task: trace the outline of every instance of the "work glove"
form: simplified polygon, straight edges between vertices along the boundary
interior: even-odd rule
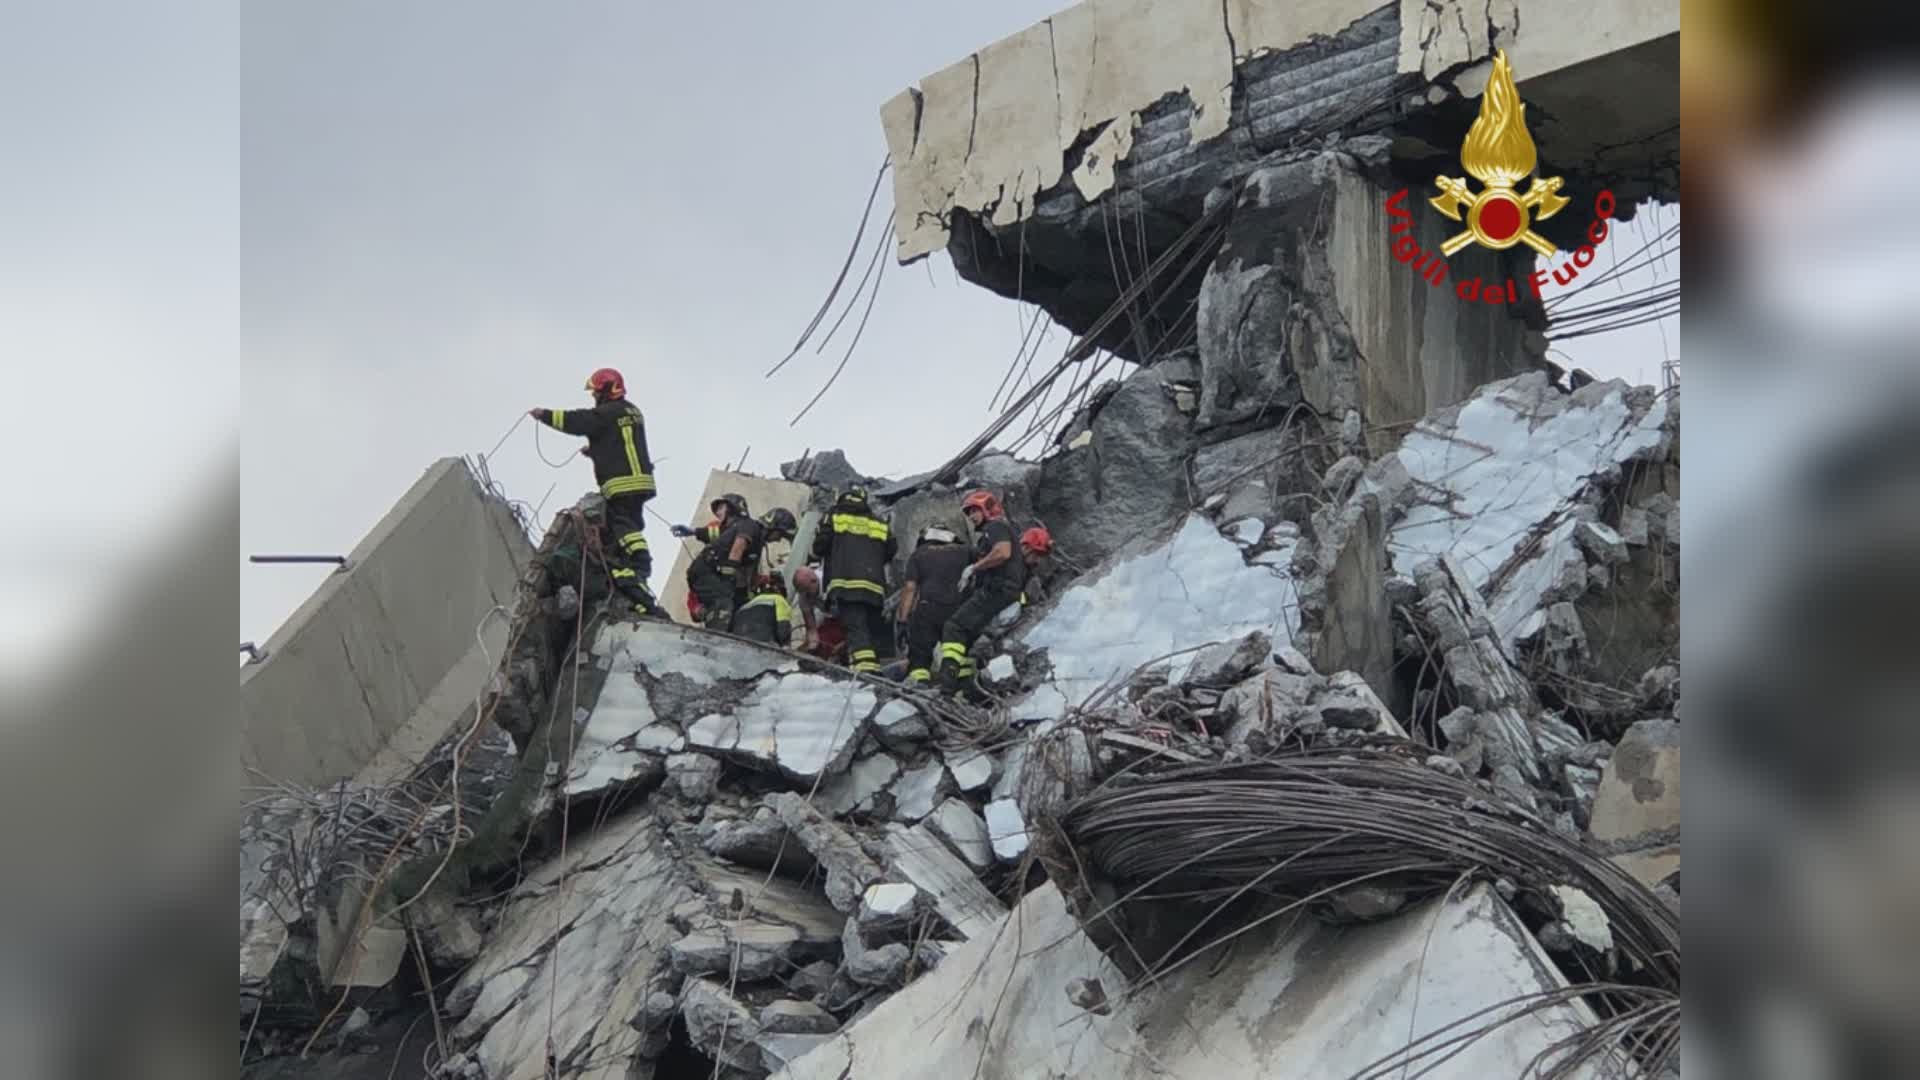
[[[688,538],[694,536],[694,530],[687,526],[682,524],[675,524],[670,526],[670,531],[673,536],[677,538]]]
[[[959,578],[958,586],[959,590],[963,592],[967,590],[975,574],[975,569],[974,565],[970,564],[963,569]]]

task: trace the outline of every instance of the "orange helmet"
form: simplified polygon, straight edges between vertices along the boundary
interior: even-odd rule
[[[1002,513],[1000,501],[989,491],[977,490],[964,497],[961,511],[978,510],[988,519],[998,519]]]
[[[603,394],[609,399],[620,399],[625,397],[624,378],[617,370],[610,368],[602,368],[593,372],[586,381],[585,389],[594,393],[597,397]]]
[[[1036,526],[1028,529],[1021,535],[1020,542],[1023,550],[1038,555],[1048,555],[1051,550],[1051,536],[1045,528]]]

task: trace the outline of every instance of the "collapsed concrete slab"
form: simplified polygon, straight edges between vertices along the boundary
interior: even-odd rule
[[[1339,930],[1308,921],[1288,934],[1271,927],[1253,932],[1223,958],[1209,953],[1155,987],[1122,998],[1128,982],[1078,927],[1050,884],[1028,895],[994,933],[975,937],[936,968],[777,1074],[790,1080],[836,1080],[841,1076],[944,1077],[971,1071],[977,1061],[1016,1062],[1039,1073],[1112,1077],[1332,1077],[1350,1075],[1399,1050],[1409,1041],[1515,997],[1556,988],[1560,980],[1532,938],[1487,886],[1477,887],[1457,901],[1433,900],[1392,921]],[[1459,1079],[1520,1075],[1534,1055],[1593,1022],[1590,1012],[1578,1004],[1543,1011],[1497,1028],[1428,1074]],[[1108,1002],[1104,1013],[1074,1005],[1068,987],[1083,980],[1096,981]]]
[[[1242,552],[1203,516],[1191,514],[1170,539],[1138,546],[1067,590],[1040,621],[1015,636],[1028,649],[1046,648],[1053,668],[1048,681],[1012,707],[1015,716],[1055,722],[1108,681],[1125,678],[1136,668],[1174,653],[1183,673],[1200,647],[1262,631],[1273,641],[1291,641],[1297,604],[1292,578],[1282,569],[1248,565]]]
[[[1586,559],[1577,536],[1583,519],[1574,510],[1592,478],[1656,450],[1672,438],[1666,427],[1668,402],[1647,389],[1631,390],[1619,381],[1590,384],[1569,395],[1553,386],[1544,373],[1535,372],[1483,386],[1470,400],[1427,416],[1408,433],[1393,457],[1412,483],[1412,492],[1387,490],[1380,477],[1391,467],[1377,465],[1361,483],[1386,498],[1411,502],[1389,530],[1387,544],[1396,573],[1411,577],[1420,560],[1448,554],[1463,568],[1465,581],[1485,599],[1493,630],[1508,650],[1547,603],[1576,599],[1588,590]]]
[[[447,1013],[463,1018],[451,1034],[473,1044],[467,1051],[491,1080],[544,1080],[550,1035],[559,1077],[599,1077],[638,1058],[643,1034],[634,1025],[658,971],[666,968],[667,949],[680,935],[670,919],[676,907],[704,904],[652,816],[642,812],[613,821],[528,876],[507,905],[478,959],[446,993]]]

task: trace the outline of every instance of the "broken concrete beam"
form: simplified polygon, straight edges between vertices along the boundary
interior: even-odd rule
[[[1272,636],[1266,630],[1255,630],[1235,640],[1212,644],[1193,654],[1181,680],[1182,685],[1224,688],[1241,681],[1265,663],[1272,650]]]
[[[907,944],[891,943],[875,947],[867,944],[860,931],[856,918],[849,917],[843,934],[842,971],[849,979],[863,986],[888,987],[897,985],[904,975],[913,953]]]
[[[809,1002],[781,999],[763,1006],[758,1015],[760,1031],[771,1034],[827,1034],[839,1029],[839,1021],[822,1008]]]
[[[864,851],[857,841],[798,795],[790,792],[777,792],[767,797],[765,803],[826,872],[825,890],[829,900],[837,910],[847,914],[854,911],[861,895],[868,886],[883,880],[884,872]]]
[[[949,798],[941,804],[927,820],[927,826],[977,872],[993,866],[994,856],[985,823],[965,802],[957,798]]]
[[[457,905],[448,897],[431,890],[413,904],[406,914],[407,922],[418,937],[427,956],[437,964],[452,967],[465,965],[476,958],[485,944],[485,935],[478,919],[472,909]]]
[[[702,846],[710,854],[744,866],[765,870],[773,870],[790,877],[803,877],[814,870],[816,863],[810,851],[801,843],[791,838],[786,825],[772,811],[764,809],[748,820],[726,822],[713,829]]]
[[[683,937],[669,946],[668,955],[675,970],[685,974],[717,973],[738,976],[741,980],[754,981],[770,978],[793,967],[801,936],[795,928],[760,922],[749,922],[737,925],[697,931]]]
[[[695,803],[705,803],[712,798],[717,788],[721,770],[720,762],[704,754],[672,754],[666,760],[665,765],[667,785],[682,798]]]
[[[970,938],[992,932],[1006,912],[1005,908],[924,824],[908,827],[895,824],[887,827],[885,842],[887,860],[892,873],[915,885],[926,894],[935,912],[963,937]]]
[[[754,1041],[760,1033],[758,1024],[752,1012],[729,992],[724,984],[708,979],[689,979],[682,992],[681,1015],[686,1027],[689,1042],[705,1056],[723,1065],[758,1075],[763,1069],[762,1056]]]

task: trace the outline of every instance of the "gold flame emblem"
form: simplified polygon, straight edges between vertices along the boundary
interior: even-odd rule
[[[1475,241],[1488,249],[1502,250],[1523,242],[1543,256],[1552,256],[1555,246],[1531,230],[1531,221],[1549,219],[1570,201],[1558,193],[1563,179],[1534,177],[1524,195],[1515,191],[1516,184],[1536,171],[1536,147],[1524,123],[1525,106],[1520,100],[1504,50],[1495,53],[1491,76],[1481,99],[1480,110],[1464,141],[1460,160],[1466,172],[1486,186],[1477,196],[1462,179],[1441,175],[1434,182],[1440,193],[1428,202],[1451,220],[1464,221],[1467,229],[1441,243],[1441,251],[1448,257]]]

